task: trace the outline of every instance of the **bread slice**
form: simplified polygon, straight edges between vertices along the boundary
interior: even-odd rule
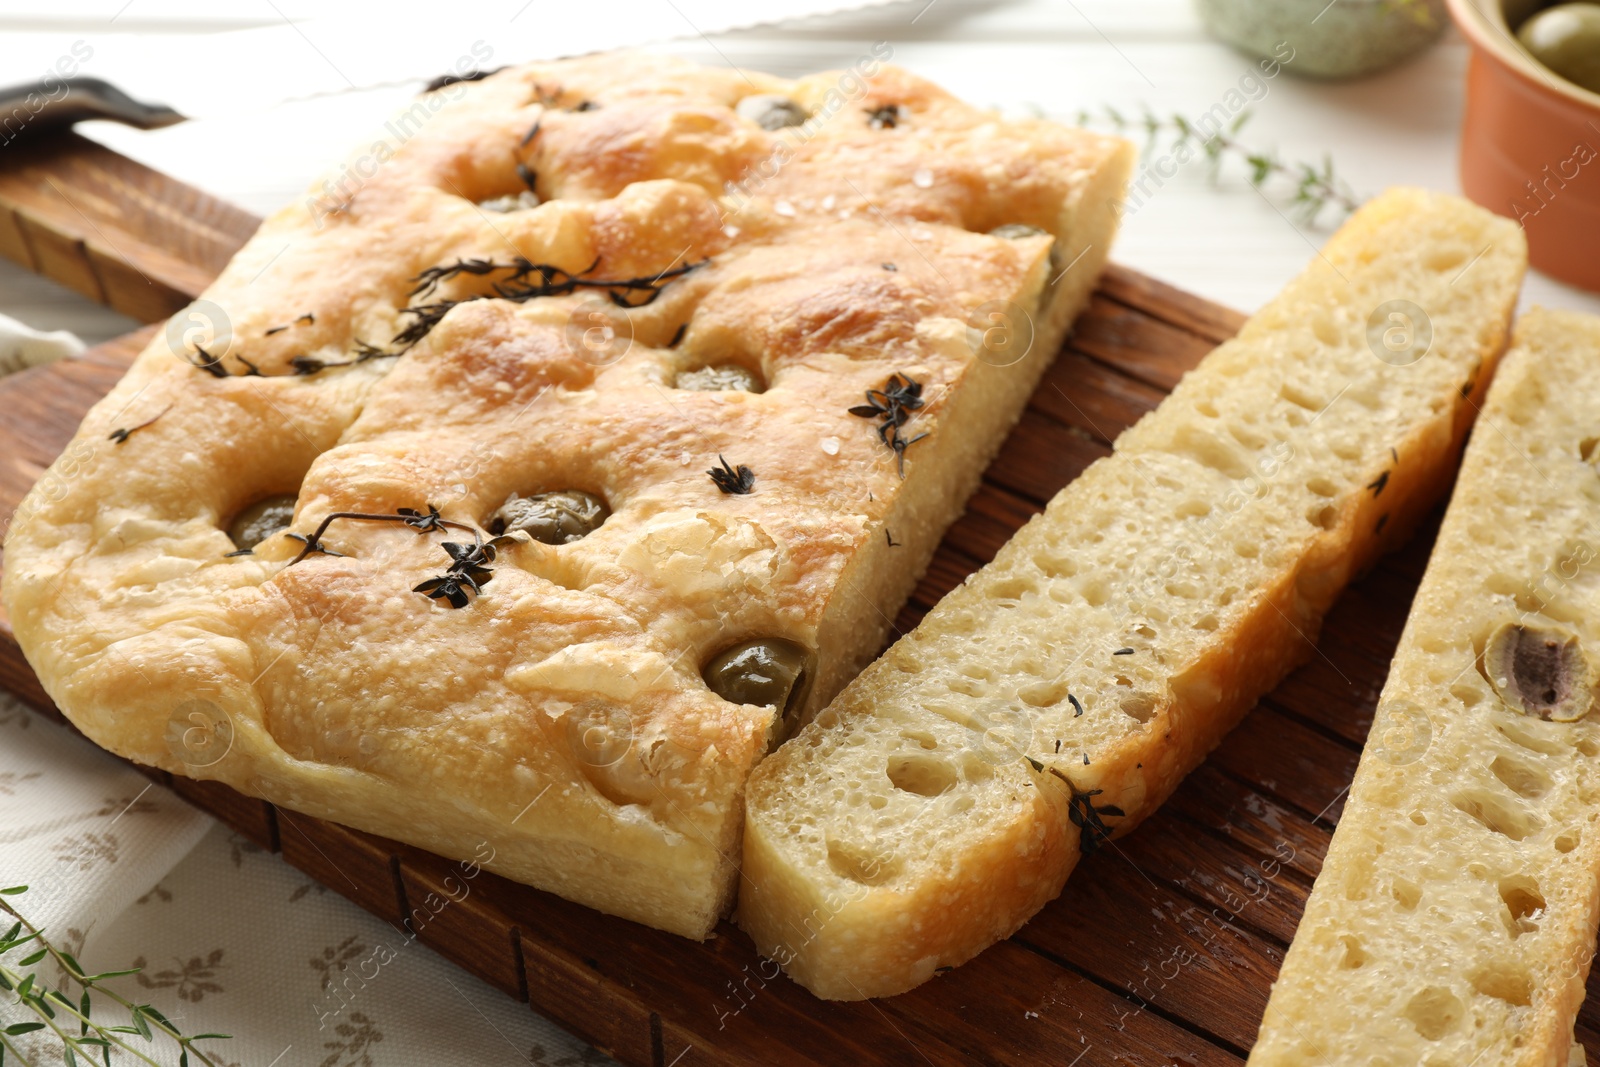
[[[1250,1062],[1253,1067],[1397,1067],[1436,1063],[1489,1067],[1564,1066],[1594,947],[1600,903],[1600,715],[1592,714],[1600,659],[1600,453],[1600,317],[1535,310],[1523,317],[1474,431],[1446,517],[1394,659],[1337,831],[1271,998]]]
[[[822,706],[880,649],[889,624],[1087,299],[1109,250],[1133,150],[1127,142],[1039,121],[1005,122],[869,55],[853,70],[789,80],[639,54],[520,66],[429,92],[308,200],[271,217],[199,302],[158,335],[21,507],[6,541],[5,599],[19,642],[52,698],[89,737],[122,755],[464,860],[612,913],[694,937],[706,937],[733,903],[747,775],[804,711]],[[785,650],[793,686],[725,685],[730,650],[753,640]],[[1011,308],[1034,326],[1032,350],[1016,358],[973,341],[970,324]],[[529,498],[548,493],[537,536],[508,543],[472,577],[456,554],[529,517]],[[264,501],[290,526],[251,548],[226,532]],[[893,381],[905,392],[894,426],[850,410]],[[303,540],[341,511],[381,517],[337,520],[311,556]]]
[[[1456,197],[1398,189],[1361,208],[1303,273],[1197,369],[982,568],[841,693],[817,719],[759,767],[749,786],[739,919],[764,951],[820,997],[846,999],[900,993],[1008,935],[1061,890],[1080,855],[1146,816],[1258,698],[1310,652],[1321,616],[1352,574],[1407,531],[1448,482],[1477,399],[1499,357],[1525,265],[1524,240],[1515,226]],[[1412,325],[1387,318],[1410,301]]]

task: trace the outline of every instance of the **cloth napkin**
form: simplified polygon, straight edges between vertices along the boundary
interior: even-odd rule
[[[139,966],[140,972],[108,983],[129,1000],[151,1004],[186,1033],[219,1032],[233,1037],[199,1044],[216,1063],[236,1067],[449,1067],[498,1063],[569,1067],[613,1062],[515,1000],[490,987],[247,840],[70,730],[34,713],[0,690],[0,886],[28,885],[27,893],[4,898],[91,972]],[[40,334],[0,315],[0,374],[76,354],[83,346],[67,334]],[[62,1063],[60,1042],[47,1030],[10,1038],[33,1065]],[[34,1019],[7,995],[0,997],[0,1028]],[[177,1064],[176,1045],[161,1039],[145,1050],[158,1063]],[[47,960],[33,969],[53,987],[71,989],[59,967]],[[13,969],[27,949],[4,957]],[[113,1004],[96,1000],[95,1018]],[[135,1062],[119,1052],[112,1063]]]

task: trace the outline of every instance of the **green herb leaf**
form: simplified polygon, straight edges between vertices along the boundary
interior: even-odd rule
[[[19,895],[27,892],[29,887],[25,885],[21,885],[2,888],[0,888],[0,895],[10,896]]]
[[[20,966],[32,966],[43,960],[48,954],[48,949],[41,949],[36,952],[24,958],[20,962]]]
[[[39,1030],[45,1029],[46,1023],[34,1021],[13,1024],[5,1028],[4,1033],[8,1036],[17,1036]]]

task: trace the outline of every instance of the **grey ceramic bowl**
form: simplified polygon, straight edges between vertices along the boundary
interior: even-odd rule
[[[1293,49],[1294,59],[1282,68],[1292,74],[1323,78],[1347,78],[1372,73],[1395,64],[1426,47],[1442,33],[1448,22],[1444,0],[1201,0],[1195,0],[1202,20],[1215,36],[1255,56],[1282,58],[1284,42]]]

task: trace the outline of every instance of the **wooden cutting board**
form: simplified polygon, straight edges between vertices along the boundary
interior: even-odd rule
[[[1252,1043],[1274,977],[1322,860],[1437,523],[1345,593],[1307,663],[1264,700],[1158,814],[1117,845],[1085,859],[1060,898],[1006,942],[906,995],[862,1004],[822,1003],[780,975],[730,922],[702,945],[601,914],[487,874],[466,883],[455,864],[422,851],[271,806],[218,785],[147,772],[262,846],[632,1067],[711,1064],[851,1065],[1013,1063],[1203,1067],[1240,1063]],[[897,625],[903,632],[1094,460],[1214,345],[1234,333],[1243,316],[1114,266],[961,520],[951,530]],[[69,138],[9,152],[0,172],[0,251],[147,321],[167,314],[197,292],[255,227],[252,217],[106,151]],[[0,515],[5,517],[69,439],[85,409],[112,386],[151,333],[148,328],[100,346],[84,358],[0,380]],[[25,662],[0,616],[0,683],[57,718]],[[1600,1056],[1600,1010],[1592,998],[1579,1019],[1578,1039]]]

